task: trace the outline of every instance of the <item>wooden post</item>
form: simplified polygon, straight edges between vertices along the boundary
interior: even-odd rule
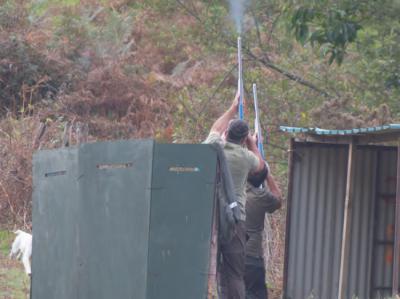
[[[33,141],[33,146],[32,144],[33,149],[40,149],[40,141],[44,134],[46,130],[46,123],[44,122],[40,122],[37,132]]]
[[[350,249],[350,237],[352,217],[352,206],[353,194],[354,174],[356,158],[356,144],[353,138],[349,145],[348,156],[347,174],[346,185],[346,191],[345,198],[343,228],[341,250],[341,256],[339,276],[339,280],[338,299],[343,299],[346,297],[345,294],[347,288],[348,274],[349,257]]]
[[[400,261],[400,140],[399,138],[397,149],[397,178],[396,193],[395,216],[395,232],[394,236],[393,265],[393,271],[392,292],[393,298],[398,298],[396,297],[399,293],[399,283]]]
[[[288,172],[289,177],[287,190],[286,211],[286,224],[285,233],[286,237],[285,244],[284,260],[283,279],[283,298],[287,298],[289,296],[287,295],[289,268],[289,251],[290,229],[291,223],[290,221],[292,209],[292,195],[293,189],[294,169],[295,157],[296,159],[295,152],[295,142],[294,138],[291,138],[289,148],[288,154],[289,154],[288,164],[289,174]]]
[[[208,290],[207,299],[213,299],[218,298],[218,245],[219,247],[218,240],[218,224],[219,214],[218,197],[216,196],[217,192],[217,186],[215,190],[214,203],[213,213],[212,228],[211,236],[210,257],[208,277]]]

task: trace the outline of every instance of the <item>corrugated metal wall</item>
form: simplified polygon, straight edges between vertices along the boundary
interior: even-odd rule
[[[356,157],[352,211],[350,248],[347,290],[347,298],[352,298],[355,296],[359,298],[369,298],[370,280],[373,236],[374,214],[375,185],[377,165],[377,150],[370,147],[358,147],[356,153]]]
[[[397,172],[396,172],[397,150],[388,148],[380,150],[378,158],[378,168],[377,187],[375,207],[375,222],[373,254],[373,268],[371,281],[372,283],[372,293],[373,298],[384,298],[391,297],[392,279],[393,248],[394,234],[395,208],[396,178]]]
[[[286,248],[285,298],[297,299],[312,298],[332,299],[337,298],[345,195],[347,168],[347,146],[307,143],[294,143],[294,148],[288,220],[289,225]],[[352,203],[350,247],[346,298],[385,298],[390,296],[391,290],[393,250],[393,240],[395,209],[394,202],[396,186],[396,149],[387,147],[358,146],[356,154],[353,203]]]
[[[289,250],[286,261],[287,265],[285,298],[298,299],[308,298],[311,294],[316,298],[332,299],[337,297],[337,291],[339,276],[340,255],[344,200],[346,181],[347,147],[343,146],[330,147],[312,144],[304,144],[296,143],[294,148],[292,194],[290,201],[290,213],[289,217],[290,229],[287,239]]]

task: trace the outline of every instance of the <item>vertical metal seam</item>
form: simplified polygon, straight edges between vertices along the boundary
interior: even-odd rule
[[[313,223],[314,228],[313,233],[315,237],[312,247],[313,247],[312,252],[316,253],[317,236],[318,216],[317,214]],[[316,185],[316,195],[315,193],[316,200],[315,213],[316,215],[319,211],[320,201],[320,190],[318,182]],[[316,175],[319,179],[321,176],[320,177],[321,162],[321,157],[322,153],[318,150],[317,160]],[[315,279],[315,265],[316,267],[318,263],[319,262],[314,259],[313,264],[311,267],[311,285],[315,285],[314,281]]]
[[[145,298],[147,298],[148,294],[148,284],[150,280],[149,277],[149,266],[150,246],[150,241],[149,243],[150,237],[151,219],[152,207],[151,203],[152,201],[153,191],[152,186],[154,169],[155,165],[155,160],[154,162],[155,157],[156,147],[157,143],[153,141],[152,144],[152,152],[151,157],[152,155],[151,164],[150,186],[149,193],[150,191],[149,199],[150,197],[149,209],[148,230],[148,238],[147,255],[146,268],[147,268],[146,272],[146,277]]]
[[[356,151],[356,145],[353,139],[349,145],[347,176],[346,187],[346,191],[344,211],[343,227],[342,232],[342,241],[340,262],[339,287],[339,291],[338,298],[341,299],[343,298],[347,288],[348,272],[348,267],[346,259],[349,257],[349,238],[351,238],[350,232],[347,230],[351,229],[351,225],[352,219],[351,215],[353,208],[353,200],[354,194],[353,190],[354,184],[354,174],[356,158],[357,158]]]
[[[363,150],[361,153],[361,159],[359,159],[361,172],[357,174],[360,176],[360,193],[358,201],[360,205],[358,211],[357,210],[358,216],[358,228],[357,228],[359,240],[358,248],[359,253],[357,257],[355,281],[355,290],[358,296],[362,297],[364,291],[362,288],[363,283],[366,273],[362,272],[362,268],[365,264],[362,258],[365,257],[365,248],[361,248],[365,243],[366,238],[364,234],[368,227],[364,221],[368,222],[367,212],[366,214],[364,210],[368,208],[368,203],[364,201],[366,198],[369,202],[369,197],[366,193],[366,185],[368,185],[369,175],[370,174],[369,169],[367,166],[369,156],[367,150]]]
[[[363,273],[363,279],[362,284],[358,287],[362,290],[362,294],[365,298],[369,296],[369,287],[371,263],[372,262],[371,255],[371,239],[373,227],[371,224],[373,221],[373,215],[372,215],[374,203],[374,197],[376,187],[375,182],[375,172],[374,174],[376,160],[375,159],[375,149],[365,149],[368,151],[368,155],[367,159],[369,176],[367,178],[367,189],[369,185],[370,187],[367,193],[368,199],[368,203],[366,203],[366,211],[365,218],[366,216],[365,227],[365,244],[366,248],[365,261],[365,267],[360,268],[360,272]]]
[[[306,220],[304,224],[308,233],[305,234],[305,240],[304,244],[305,248],[305,254],[303,260],[304,265],[304,269],[308,269],[308,265],[312,259],[314,252],[310,252],[310,241],[314,237],[309,233],[313,223],[313,219],[312,219],[315,214],[314,208],[312,204],[313,196],[312,192],[313,182],[312,180],[307,180],[307,185],[306,194],[308,194],[305,206],[306,214]],[[309,158],[310,160],[308,164],[309,165],[308,170],[308,174],[306,177],[310,178],[313,173],[315,161],[314,157],[317,152],[318,155],[318,148],[313,148],[313,149]],[[303,283],[306,288],[310,279],[309,275],[303,275]],[[311,295],[313,292],[312,286],[310,283],[310,289],[305,288],[305,291]]]
[[[378,216],[379,215],[378,211],[379,207],[378,202],[378,195],[380,188],[380,178],[381,156],[381,152],[378,150],[376,153],[375,177],[375,188],[374,209],[374,213],[372,223],[373,221],[373,230],[372,241],[371,248],[372,246],[371,261],[370,283],[369,290],[370,298],[373,298],[374,294],[374,276],[376,272],[374,269],[375,269],[376,252],[375,245],[375,237],[377,232],[377,228],[378,226],[376,225]]]
[[[397,160],[396,183],[396,193],[395,216],[395,229],[394,236],[393,259],[393,274],[392,291],[392,295],[395,296],[399,293],[399,289],[400,255],[400,199],[400,138],[397,143]]]
[[[333,219],[338,220],[337,224],[332,225],[333,232],[332,233],[334,242],[336,239],[337,234],[341,237],[343,228],[344,211],[345,193],[343,193],[344,197],[340,199],[343,201],[337,203],[339,209],[335,206],[333,210]],[[329,294],[333,294],[333,290],[339,290],[340,263],[341,253],[341,245],[338,246],[338,253],[337,251],[339,262],[339,267],[337,275],[337,285],[329,284]],[[345,169],[340,168],[340,171],[337,171],[337,173],[345,173],[345,176],[343,177],[344,183],[344,192],[345,190],[346,184],[348,157],[349,148],[347,144],[347,150],[342,154],[346,154],[344,158],[346,162],[343,166]],[[334,266],[335,256],[333,256],[330,261],[330,267],[328,268],[335,270]],[[338,184],[339,179],[338,177],[336,182]],[[333,270],[331,275],[334,275]],[[332,160],[334,157],[332,154]],[[339,220],[343,220],[340,223]],[[340,239],[340,244],[341,242],[341,238]]]
[[[312,234],[310,234],[310,228],[312,228],[313,222],[312,216],[315,215],[313,210],[312,201],[312,196],[310,190],[312,190],[312,180],[308,179],[307,182],[306,194],[309,196],[306,196],[306,201],[303,205],[305,210],[305,231],[309,233],[307,233],[305,233],[304,246],[304,256],[302,260],[303,266],[307,274],[307,269],[309,264],[313,257],[309,257],[315,252],[311,252],[307,249],[309,249],[310,239],[312,240]],[[308,168],[308,172],[306,178],[311,178],[313,174],[315,159],[314,159],[316,152],[318,155],[318,149],[312,148],[308,163],[307,162]],[[308,285],[309,275],[303,275],[302,280],[302,284],[304,288],[307,293],[312,293],[313,289],[307,290]],[[307,294],[305,295],[311,295]]]
[[[287,298],[288,277],[289,257],[290,240],[291,208],[293,185],[294,171],[294,160],[295,142],[293,137],[290,141],[289,152],[289,169],[288,186],[287,197],[286,216],[286,220],[285,243],[284,265],[283,286],[283,298]]]
[[[336,219],[336,212],[335,203],[332,199],[330,195],[333,193],[329,192],[326,192],[327,194],[325,204],[330,207],[334,211],[330,211],[331,215],[330,216],[328,211],[328,216],[330,220],[328,227],[328,236],[330,237],[327,241],[327,245],[331,245],[331,242],[335,243],[335,226],[332,220]],[[332,294],[332,288],[333,288],[332,284],[333,278],[334,254],[327,259],[328,268],[333,270],[331,271],[323,271],[326,273],[327,277],[326,285],[322,287],[326,287],[326,291],[327,295]],[[334,162],[334,156],[328,152],[328,157],[329,165],[337,171],[336,166],[337,166]],[[327,175],[329,183],[326,190],[331,191],[331,188],[337,183],[334,179]],[[329,251],[329,246],[328,249]]]

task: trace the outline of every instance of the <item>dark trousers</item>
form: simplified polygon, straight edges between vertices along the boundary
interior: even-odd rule
[[[246,231],[244,221],[239,221],[236,225],[235,232],[230,242],[222,246],[221,250],[223,259],[221,269],[221,294],[223,299],[245,299],[245,285],[244,281],[245,263],[245,253]]]
[[[268,294],[267,289],[265,281],[265,269],[264,262],[263,258],[259,258],[250,256],[246,256],[245,273],[246,298],[247,299],[268,299]]]

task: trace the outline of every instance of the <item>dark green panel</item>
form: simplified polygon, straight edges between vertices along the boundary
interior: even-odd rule
[[[207,285],[216,163],[216,155],[208,145],[158,145],[154,149],[154,141],[125,141],[89,144],[76,148],[39,152],[34,156],[33,263],[32,299],[98,299],[119,298],[150,299],[169,298],[173,299],[206,298]]]
[[[77,298],[78,266],[76,253],[79,245],[78,210],[79,200],[77,178],[79,177],[77,148],[46,151],[41,151],[35,154],[33,160],[33,246],[32,269],[32,299],[66,299]]]
[[[80,180],[82,187],[82,199],[80,224],[83,238],[81,240],[81,261],[82,267],[79,290],[80,298],[103,299],[117,298],[126,299],[144,299],[146,295],[146,283],[148,244],[148,235],[150,212],[150,193],[153,145],[153,141],[127,141],[87,144],[81,148],[79,162],[85,171]]]
[[[156,144],[154,153],[150,223],[147,299],[187,299],[206,298],[212,220],[215,176],[216,172],[216,153],[207,145],[184,145]]]

